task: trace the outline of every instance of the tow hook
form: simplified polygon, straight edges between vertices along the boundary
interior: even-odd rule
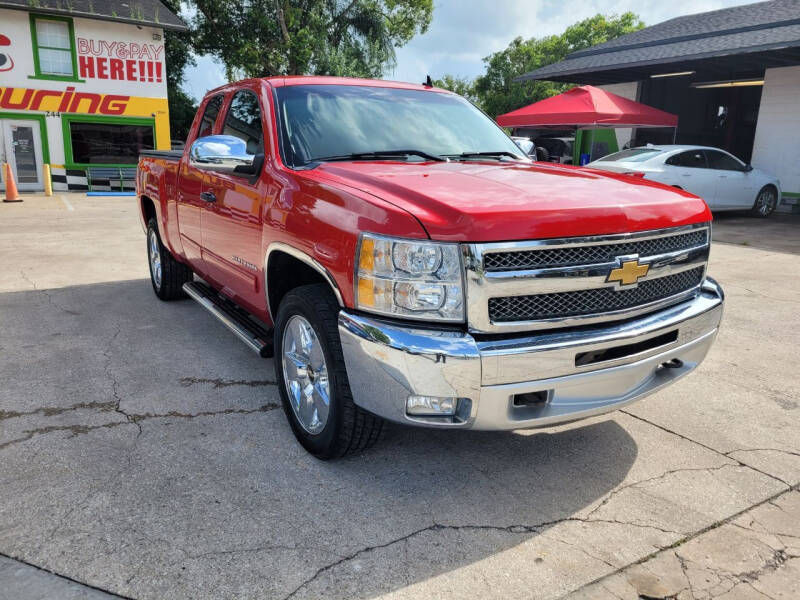
[[[669,361],[662,363],[661,367],[666,368],[674,369],[683,367],[684,363],[679,359],[676,358]]]

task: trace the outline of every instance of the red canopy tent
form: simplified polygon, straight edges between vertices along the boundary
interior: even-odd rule
[[[529,127],[562,125],[576,126],[659,127],[677,127],[678,116],[645,105],[595,87],[587,85],[574,88],[563,93],[540,101],[500,116],[496,120],[499,125],[506,127]]]

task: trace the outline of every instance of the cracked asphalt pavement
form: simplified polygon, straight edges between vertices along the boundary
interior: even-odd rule
[[[711,272],[727,290],[726,312],[716,346],[696,373],[644,401],[604,417],[547,430],[498,433],[434,431],[392,426],[374,449],[351,459],[324,463],[311,458],[295,442],[280,407],[271,361],[260,359],[191,300],[163,304],[152,294],[134,198],[70,198],[71,210],[60,199],[25,196],[25,203],[0,208],[0,599],[325,598],[785,598],[800,598],[800,380],[796,368],[800,299],[798,218],[780,217],[764,221],[724,216],[716,222]]]

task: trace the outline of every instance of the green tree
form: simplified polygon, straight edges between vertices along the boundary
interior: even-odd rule
[[[248,0],[194,0],[197,10],[194,26],[196,30],[195,42],[197,52],[214,55],[225,65],[228,78],[305,74],[378,77],[395,64],[395,49],[407,43],[415,34],[425,32],[432,18],[433,0]]]
[[[608,16],[599,14],[572,25],[562,34],[524,40],[520,37],[513,40],[506,49],[492,54],[484,59],[486,73],[476,78],[473,88],[478,105],[492,117],[511,111],[537,101],[557,94],[569,88],[569,84],[541,81],[513,82],[514,78],[549,64],[562,60],[570,53],[601,43],[642,28],[644,24],[633,12]]]
[[[452,91],[468,99],[473,102],[477,102],[477,98],[474,87],[474,82],[468,78],[455,76],[447,74],[440,79],[433,80],[434,86],[440,88]]]
[[[192,50],[192,32],[166,31],[165,36],[165,50],[166,74],[171,138],[178,140],[185,140],[195,114],[196,106],[194,100],[181,89],[185,79],[185,67],[196,65]],[[176,14],[180,13],[180,0],[162,0],[169,9]]]

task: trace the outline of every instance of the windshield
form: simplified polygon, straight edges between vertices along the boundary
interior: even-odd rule
[[[398,150],[417,150],[432,156],[453,156],[465,153],[494,153],[509,155],[522,159],[524,155],[512,140],[490,119],[467,101],[456,95],[427,91],[363,86],[319,85],[277,87],[276,94],[281,122],[283,155],[289,165],[299,166],[327,157],[340,157],[355,154],[390,152]],[[425,160],[419,156],[408,155],[405,159]]]
[[[631,149],[623,150],[619,152],[605,156],[597,160],[604,162],[643,162],[649,160],[662,151],[661,149],[649,148],[633,148]]]

